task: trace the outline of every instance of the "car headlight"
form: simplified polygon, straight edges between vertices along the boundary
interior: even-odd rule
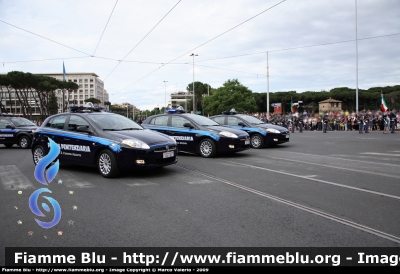
[[[224,131],[220,132],[219,131],[219,135],[224,137],[233,138],[237,138],[239,137],[235,134],[230,132]]]
[[[135,148],[147,149],[151,148],[145,143],[139,140],[135,139],[126,139],[121,142],[126,145]]]
[[[270,133],[273,133],[280,134],[280,131],[276,129],[268,128],[266,131]]]

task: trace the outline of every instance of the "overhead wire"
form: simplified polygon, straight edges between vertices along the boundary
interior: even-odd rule
[[[105,77],[103,81],[107,79],[120,64],[139,44],[157,27],[165,18],[181,1],[182,0],[180,0],[162,17],[159,21],[142,39],[126,54],[124,58],[122,58],[109,74]]]
[[[348,40],[332,42],[310,45],[281,49],[271,50],[251,53],[215,58],[195,61],[195,64],[198,63],[217,60],[234,58],[252,55],[264,54],[268,52],[274,52],[292,50],[297,49],[329,45],[343,43],[353,42],[356,40],[354,39]],[[9,61],[5,61],[2,63],[9,63],[30,62],[47,61],[67,59],[74,59],[94,57],[95,58],[113,61],[130,62],[134,63],[151,64],[164,65],[167,63],[155,62],[144,61],[130,60],[124,60],[124,61],[116,59],[99,56],[79,56],[77,57],[50,58],[35,60],[29,60]],[[400,35],[400,33],[391,34],[361,38],[357,40],[365,40],[386,37],[391,36]],[[183,62],[179,63],[168,63],[169,66],[175,64],[179,65],[186,64],[192,64],[187,62]]]
[[[284,51],[297,49],[313,47],[329,45],[335,44],[353,42],[357,40],[355,39],[350,39],[352,40],[347,40],[341,41],[318,44],[302,46],[288,48],[282,49],[271,50],[254,53],[243,54],[241,55],[237,55],[225,57],[216,58],[203,60],[199,60],[194,63],[197,63],[211,61],[223,59],[226,59],[240,57],[252,55],[264,54],[268,52],[270,53],[273,52]],[[356,39],[359,40],[363,40],[379,38],[397,35],[400,35],[400,33],[397,33],[393,34],[384,35],[369,37]]]
[[[100,42],[106,29],[111,18],[115,8],[118,2],[118,0],[117,0],[113,8],[106,24],[100,38],[94,51],[92,55],[93,56],[95,55],[95,51],[96,52]]]
[[[216,39],[234,29],[253,19],[262,14],[268,11],[286,1],[287,0],[284,0],[270,7],[255,15],[248,19],[220,34],[209,40],[190,50],[168,62],[163,64],[163,66],[172,62],[187,54]],[[158,70],[160,69],[160,67],[155,70],[149,73],[144,77],[123,89],[112,94],[116,94],[125,89],[128,88],[141,80],[152,74]]]
[[[2,20],[0,20],[0,22],[4,23],[5,24],[9,25],[16,28],[29,33],[44,39],[52,42],[62,46],[84,54],[89,56],[93,56],[89,54],[84,52],[71,47],[61,43],[55,41],[45,37],[32,32],[19,27],[9,23]]]
[[[351,39],[352,40],[347,40],[334,42],[330,42],[326,43],[310,45],[294,47],[289,48],[272,50],[246,54],[217,58],[213,59],[201,60],[194,62],[196,66],[200,66],[213,68],[221,70],[233,71],[251,74],[257,75],[263,75],[263,73],[254,73],[239,71],[228,69],[222,68],[218,68],[209,66],[199,65],[195,63],[224,59],[233,58],[252,55],[263,54],[267,53],[268,52],[275,52],[291,50],[321,46],[325,46],[335,44],[343,43],[354,42],[356,39]],[[162,67],[160,67],[146,75],[123,89],[115,93],[110,94],[114,95],[126,89],[140,81],[155,72],[161,68]],[[357,39],[358,40],[365,40],[386,37],[391,36],[400,35],[400,33],[395,33],[393,34],[383,35],[370,37],[360,38]],[[172,63],[175,64],[191,64],[186,62],[187,63]],[[171,65],[168,63],[162,63],[163,66],[167,64]],[[178,58],[174,59],[175,60]]]

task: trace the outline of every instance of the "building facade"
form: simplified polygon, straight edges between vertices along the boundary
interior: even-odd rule
[[[140,112],[142,112],[136,106],[126,102],[125,102],[121,104],[113,104],[112,106],[113,108],[121,110],[127,113],[127,117],[131,118],[134,120],[138,117],[140,116]]]
[[[79,86],[78,90],[71,92],[64,91],[64,104],[69,106],[73,105],[82,106],[86,104],[83,100],[90,98],[97,98],[102,102],[98,105],[104,107],[104,103],[109,101],[109,95],[104,88],[104,82],[98,78],[98,75],[94,73],[70,73],[66,75],[66,81],[75,82]],[[15,115],[22,115],[23,111],[21,109],[22,107],[14,91],[6,88],[8,87],[0,87],[0,104],[2,104],[2,109],[7,113],[11,113]],[[35,99],[37,95],[35,91],[28,93],[29,98],[28,99],[29,105],[31,109],[33,117],[40,115],[40,107]],[[55,93],[57,98],[58,108],[58,112],[61,113],[63,108],[63,90],[56,90]],[[60,81],[63,81],[63,74],[59,73],[51,74],[53,73],[46,74],[38,73],[37,75],[52,77]]]
[[[188,104],[191,102],[193,102],[193,93],[189,92],[184,92],[180,91],[182,92],[171,93],[170,98],[170,105],[169,103],[168,107],[179,105],[183,107],[186,111],[188,108]]]
[[[329,99],[322,101],[319,102],[319,111],[322,112],[340,112],[342,109],[342,101],[337,100],[330,98]]]
[[[98,78],[99,76],[94,73],[66,73],[66,81],[75,83],[79,86],[78,90],[69,93],[65,91],[64,94],[64,104],[68,103],[69,106],[73,105],[80,106],[84,106],[86,103],[83,101],[89,98],[95,98],[101,100],[100,106],[105,107],[104,103],[109,101],[109,95],[104,88],[104,82]],[[57,100],[59,108],[59,112],[62,112],[63,104],[63,90],[57,90],[56,92]],[[58,80],[63,81],[63,73],[55,73],[53,74],[39,74],[42,75],[52,77]]]

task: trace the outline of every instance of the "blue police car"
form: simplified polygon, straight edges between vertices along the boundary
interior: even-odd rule
[[[189,152],[199,154],[203,157],[207,158],[214,157],[219,153],[232,152],[239,152],[250,148],[250,143],[249,134],[241,130],[227,128],[222,126],[206,117],[200,115],[185,113],[185,110],[179,111],[175,109],[171,109],[165,114],[161,114],[148,117],[142,124],[146,128],[169,135],[176,140],[179,151]]]
[[[175,164],[177,160],[177,147],[175,139],[163,134],[146,129],[129,119],[121,115],[99,111],[94,108],[86,107],[73,107],[70,112],[53,115],[46,119],[35,133],[32,145],[32,153],[35,166],[49,151],[49,137],[61,148],[57,159],[62,163],[97,167],[103,177],[109,178],[119,176],[121,169],[154,168]]]
[[[0,116],[0,144],[3,144],[7,147],[11,147],[15,144],[22,148],[30,148],[33,138],[33,134],[38,127],[34,123],[27,119],[22,117],[4,116]]]
[[[289,142],[290,136],[289,130],[284,127],[267,123],[264,122],[252,116],[243,114],[238,114],[234,111],[230,110],[232,111],[222,113],[224,114],[209,117],[214,121],[223,126],[231,128],[238,129],[245,131],[250,135],[251,147],[256,149],[261,148],[267,145],[274,145]]]

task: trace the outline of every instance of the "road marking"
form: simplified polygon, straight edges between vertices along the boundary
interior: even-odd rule
[[[154,186],[154,185],[158,186],[159,184],[151,182],[151,181],[140,179],[138,179],[134,180],[138,182],[132,183],[124,183],[127,185],[131,187],[146,186]]]
[[[72,173],[68,172],[64,170],[59,170],[58,175],[57,173],[57,178],[52,181],[57,182],[60,178],[62,181],[62,185],[64,185],[68,188],[90,188],[94,187],[94,185],[84,180],[77,176]]]
[[[364,161],[352,159],[344,158],[340,158],[329,156],[319,155],[304,153],[295,152],[291,152],[291,157],[294,154],[306,155],[307,157],[311,156],[314,157],[318,157],[331,159],[336,160],[342,160],[356,162],[367,163],[375,165],[380,165],[393,166],[398,167],[398,165],[394,164],[384,163],[378,162],[374,162]],[[338,154],[337,156],[350,156],[348,155],[342,155]]]
[[[14,165],[10,165],[6,166],[0,166],[0,178],[2,182],[3,186],[5,190],[15,190],[32,189],[36,189],[36,188],[26,176]],[[32,176],[33,178],[33,173]]]
[[[264,156],[262,157],[276,159],[287,161],[290,162],[296,162],[304,164],[308,164],[316,166],[320,166],[337,169],[344,170],[346,170],[354,172],[365,173],[374,175],[379,176],[384,176],[394,178],[399,178],[400,180],[400,176],[393,175],[375,172],[376,171],[370,171],[354,169],[336,166],[335,166],[331,164],[323,164],[311,162],[307,162],[302,160],[298,160],[283,158],[271,156]]]
[[[246,164],[229,161],[226,162],[228,162],[236,164],[240,166],[249,167],[255,169],[259,169],[281,174],[295,177],[318,182],[326,184],[350,189],[358,191],[372,194],[386,197],[395,199],[400,200],[400,197],[380,192],[373,191],[355,187],[340,184],[323,180],[308,177],[300,175],[293,174],[270,169]]]
[[[394,154],[382,153],[368,152],[364,152],[359,154],[375,155],[388,156],[400,157],[400,154]]]
[[[187,182],[189,184],[206,184],[211,183],[214,181],[206,180],[201,180],[197,181]]]
[[[339,217],[333,215],[311,207],[305,206],[301,204],[297,203],[275,196],[269,194],[264,192],[241,185],[200,171],[186,167],[178,165],[175,166],[185,169],[212,179],[226,184],[261,196],[293,207],[316,215],[325,218],[366,232],[392,241],[400,244],[400,237],[395,236],[382,231],[377,230],[373,228],[359,224],[355,222]]]

